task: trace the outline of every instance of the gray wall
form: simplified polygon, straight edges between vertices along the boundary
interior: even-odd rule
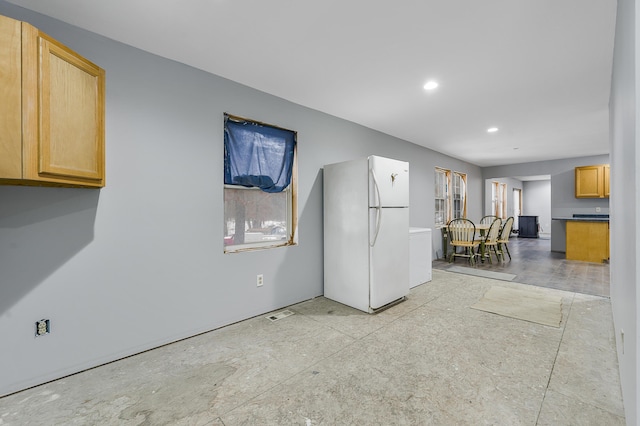
[[[523,182],[523,215],[534,216],[538,216],[538,220],[540,228],[540,234],[551,234],[551,180],[540,180],[538,181],[527,181]]]
[[[480,168],[322,113],[317,112],[181,64],[173,62],[25,10],[0,0],[0,14],[28,21],[106,69],[106,188],[99,190],[0,186],[0,337],[0,395],[5,394],[314,297],[323,294],[322,165],[374,154],[410,161],[411,185],[411,226],[434,228],[434,166],[467,172],[470,216],[481,215],[482,183]],[[223,116],[224,111],[298,131],[299,148],[299,246],[223,255]],[[35,320],[50,318],[52,334],[34,339]],[[255,274],[264,274],[265,286],[256,288]]]
[[[639,185],[638,165],[640,164],[640,153],[638,149],[637,120],[638,104],[637,85],[640,80],[640,74],[636,64],[640,42],[640,37],[637,33],[637,24],[640,11],[636,0],[619,0],[618,4],[610,106],[611,151],[611,282],[610,293],[613,312],[620,375],[627,425],[637,425],[639,421],[637,409],[640,405],[640,396],[638,392],[638,313],[638,287],[639,283],[638,266],[639,241],[638,226],[640,215],[638,191]]]
[[[526,163],[483,168],[483,176],[485,180],[498,177],[513,176],[529,176],[550,175],[551,195],[551,217],[566,217],[576,213],[596,213],[596,208],[600,208],[600,214],[609,214],[609,199],[575,199],[575,167],[596,164],[609,164],[609,155],[595,156],[583,157]],[[564,221],[551,220],[551,251],[566,252],[566,229]]]
[[[524,181],[511,177],[493,177],[485,180],[484,189],[485,193],[484,202],[484,214],[494,214],[491,210],[491,199],[493,182],[507,183],[507,217],[516,215],[514,214],[513,190],[518,189],[522,190],[523,203],[523,210],[520,215],[539,216],[539,222],[544,233],[550,234],[551,230],[550,185],[550,181]],[[517,218],[515,218],[514,229],[518,229],[519,224]]]
[[[510,177],[493,177],[493,178],[485,180],[484,187],[485,194],[484,199],[484,215],[492,215],[496,213],[491,209],[492,205],[492,188],[493,182],[506,183],[507,187],[507,217],[514,216],[513,189],[523,189],[523,182],[517,179]]]

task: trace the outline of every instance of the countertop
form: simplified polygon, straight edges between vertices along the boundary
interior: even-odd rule
[[[595,222],[609,222],[610,220],[608,214],[595,214],[591,215],[587,214],[576,214],[571,217],[553,217],[552,220],[576,221]]]

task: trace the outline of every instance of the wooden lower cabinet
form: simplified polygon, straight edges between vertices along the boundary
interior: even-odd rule
[[[602,262],[609,259],[609,222],[568,221],[566,225],[566,259],[571,260],[577,260],[591,262]]]

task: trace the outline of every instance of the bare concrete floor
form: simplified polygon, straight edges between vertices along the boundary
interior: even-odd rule
[[[433,281],[413,288],[407,300],[376,315],[369,315],[321,297],[288,307],[295,314],[274,322],[260,316],[0,399],[0,425],[398,425],[624,425],[624,421],[610,303],[608,298],[434,270]],[[562,297],[562,320],[559,329],[480,311],[469,308],[493,285],[532,290]]]

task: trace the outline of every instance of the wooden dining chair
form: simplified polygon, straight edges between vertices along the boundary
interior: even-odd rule
[[[483,262],[485,258],[489,260],[489,263],[492,263],[491,251],[493,250],[497,260],[504,260],[504,256],[498,249],[498,241],[502,227],[502,220],[496,217],[492,222],[488,230],[486,231],[484,236],[478,240],[480,243],[480,258]]]
[[[497,249],[501,252],[503,261],[505,259],[504,254],[505,249],[511,261],[511,256],[508,248],[508,244],[514,221],[514,217],[510,217],[506,219],[506,220],[501,230],[497,243]]]
[[[475,265],[475,258],[478,254],[477,250],[481,243],[475,238],[476,232],[475,224],[471,220],[462,218],[450,220],[448,227],[448,232],[450,245],[452,246],[452,253],[450,254],[449,263],[453,262],[455,257],[465,257],[473,265]]]
[[[486,225],[490,225],[492,224],[494,220],[498,218],[498,216],[494,215],[487,215],[483,217],[482,217],[480,221],[480,224]]]

